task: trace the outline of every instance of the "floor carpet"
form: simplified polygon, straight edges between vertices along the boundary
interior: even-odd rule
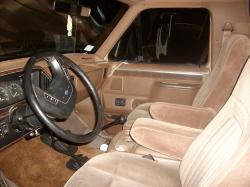
[[[18,186],[23,187],[62,187],[74,172],[65,167],[66,162],[70,159],[66,156],[55,151],[46,145],[42,143],[39,138],[35,138],[29,141],[23,140],[6,149],[0,153],[0,168],[8,178],[15,182]],[[91,158],[96,155],[102,153],[97,149],[84,146],[80,146],[77,153],[85,155]]]

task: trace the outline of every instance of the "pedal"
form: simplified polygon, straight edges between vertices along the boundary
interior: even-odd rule
[[[72,158],[66,163],[66,167],[70,169],[75,171],[77,170],[85,164],[89,159],[87,156],[82,156],[82,154],[77,155],[72,156]]]
[[[55,137],[54,137],[47,133],[45,133],[41,135],[40,138],[42,142],[48,145],[57,151],[61,153],[69,156],[73,156],[77,151],[78,150],[78,146],[69,144],[65,142],[63,142],[59,140]]]

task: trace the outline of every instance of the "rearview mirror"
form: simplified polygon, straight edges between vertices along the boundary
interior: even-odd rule
[[[91,12],[91,9],[87,7],[83,6],[80,5],[72,2],[67,2],[60,0],[54,0],[52,7],[53,10],[57,12],[73,16],[81,17],[79,16],[85,17],[89,17]]]

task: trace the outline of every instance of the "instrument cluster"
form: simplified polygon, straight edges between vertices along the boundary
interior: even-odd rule
[[[24,94],[22,86],[22,76],[17,74],[14,74],[17,76],[8,76],[1,77],[0,82],[0,108],[13,104],[20,101],[24,99]]]
[[[0,78],[0,151],[14,142],[30,133],[33,129],[29,127],[27,129],[23,123],[21,126],[19,120],[18,122],[18,117],[21,111],[27,110],[27,103],[22,101],[26,100],[25,99],[23,87],[23,79],[24,71],[13,70],[15,71],[7,73],[1,73]],[[31,78],[33,81],[34,86],[38,87],[44,90],[48,88],[51,81],[50,77],[41,69],[35,68],[32,73]],[[30,118],[33,120],[38,120],[35,118]],[[23,113],[26,114],[27,111]],[[19,112],[16,111],[19,110]]]

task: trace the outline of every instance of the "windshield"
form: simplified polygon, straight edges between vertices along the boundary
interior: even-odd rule
[[[94,53],[104,41],[125,12],[127,8],[126,5],[115,0],[82,0],[82,2],[79,0],[76,2],[91,8],[91,13],[89,17],[81,17],[69,16],[52,10],[53,0],[1,0],[0,9],[0,61],[10,59],[21,57],[30,56],[38,52],[47,51],[57,51],[62,53],[83,52]],[[70,37],[67,29],[68,19],[72,19],[72,33]]]

